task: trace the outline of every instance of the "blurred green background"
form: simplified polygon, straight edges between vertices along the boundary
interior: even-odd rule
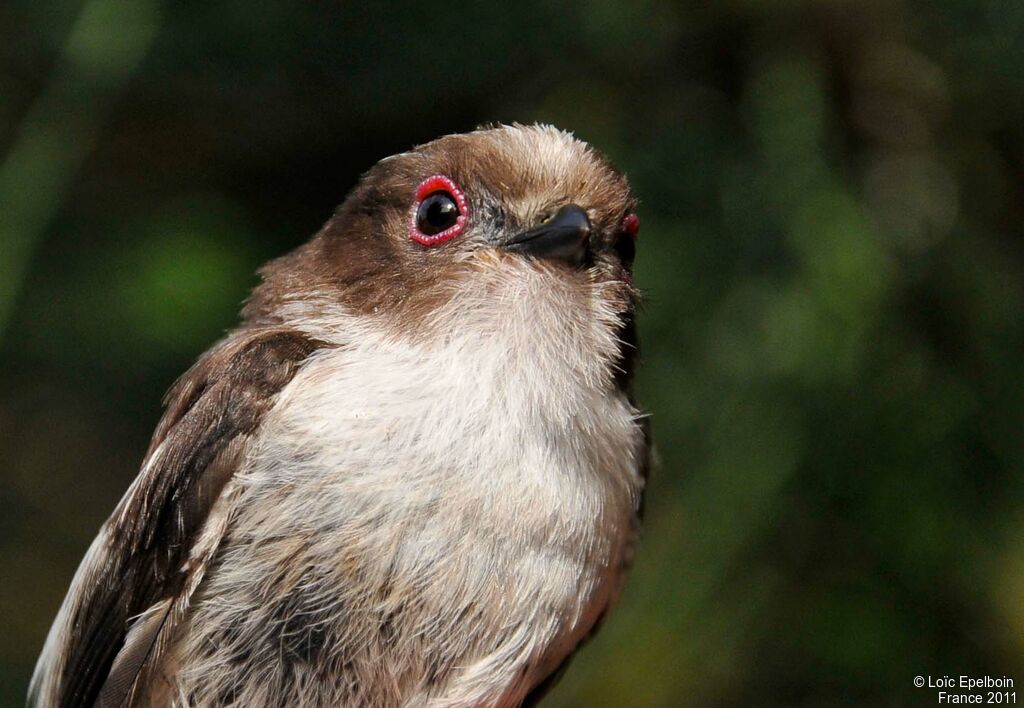
[[[622,604],[549,700],[552,706],[933,705],[936,692],[912,688],[914,675],[992,674],[1024,680],[1024,384],[1020,373],[1024,348],[1024,4],[1019,0],[771,0],[481,3],[98,0],[7,0],[0,5],[0,668],[0,704],[19,705],[46,630],[88,542],[135,474],[168,386],[233,320],[260,263],[305,241],[375,160],[426,140],[488,121],[553,122],[602,148],[627,172],[643,202],[637,280],[649,293],[641,322],[645,356],[638,394],[652,412],[661,461],[649,488],[645,539]]]

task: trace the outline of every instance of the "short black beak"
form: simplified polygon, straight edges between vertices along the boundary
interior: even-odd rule
[[[562,207],[540,226],[517,235],[504,245],[506,249],[538,258],[559,259],[578,265],[583,264],[591,231],[591,224],[585,211],[574,203]]]

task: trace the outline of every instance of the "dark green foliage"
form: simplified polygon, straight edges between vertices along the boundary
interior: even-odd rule
[[[768,0],[515,3],[190,2],[137,4],[126,18],[110,0],[79,3],[15,1],[0,7],[0,206],[0,348],[0,703],[19,705],[36,655],[78,559],[133,476],[157,417],[161,393],[232,321],[260,263],[306,240],[371,163],[412,144],[489,121],[546,121],[574,131],[605,151],[627,172],[643,202],[636,279],[649,293],[640,324],[645,363],[638,379],[638,397],[651,409],[661,461],[649,488],[645,541],[621,606],[549,697],[550,706],[934,704],[934,691],[912,688],[914,675],[1004,674],[1024,681],[1024,240],[1024,5],[1016,0]]]

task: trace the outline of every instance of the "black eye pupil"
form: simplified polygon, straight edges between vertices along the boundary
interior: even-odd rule
[[[420,232],[427,236],[436,235],[454,226],[459,216],[459,209],[453,197],[443,191],[430,195],[423,199],[417,210],[416,225]]]
[[[631,267],[635,257],[636,248],[634,238],[628,234],[620,234],[615,242],[614,247],[617,254],[624,266],[628,268]]]

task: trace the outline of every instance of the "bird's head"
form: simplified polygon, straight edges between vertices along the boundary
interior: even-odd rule
[[[635,296],[631,272],[639,223],[635,199],[624,176],[592,147],[553,127],[512,125],[480,129],[470,133],[446,136],[382,161],[370,169],[312,241],[264,269],[265,283],[257,289],[246,310],[248,321],[291,320],[314,307],[343,307],[347,313],[368,316],[405,333],[427,332],[433,323],[445,327],[445,313],[459,312],[481,322],[489,316],[498,327],[510,314],[500,303],[548,314],[547,327],[560,317],[567,323],[601,320],[621,338],[631,336]]]

